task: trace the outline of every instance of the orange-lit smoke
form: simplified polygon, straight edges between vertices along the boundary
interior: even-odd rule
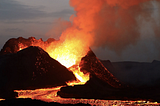
[[[70,0],[70,5],[75,8],[73,9],[76,11],[76,15],[73,19],[73,24],[72,28],[67,29],[66,31],[71,30],[78,30],[77,33],[82,32],[84,33],[80,35],[81,36],[83,36],[84,40],[90,44],[90,46],[103,46],[107,45],[110,49],[119,52],[124,49],[127,45],[136,43],[140,36],[139,29],[139,24],[137,20],[139,20],[139,17],[146,19],[151,17],[151,13],[149,12],[146,13],[144,10],[146,5],[147,6],[152,6],[151,2],[146,2],[152,0],[84,0]],[[79,36],[79,33],[75,35]]]
[[[119,53],[129,45],[131,44],[135,44],[140,37],[139,29],[140,29],[139,25],[140,25],[141,20],[147,20],[151,18],[151,11],[147,11],[145,7],[149,8],[153,7],[152,3],[150,2],[154,0],[70,0],[70,5],[75,8],[74,9],[76,13],[76,16],[72,15],[70,18],[71,22],[72,20],[71,26],[65,27],[67,29],[63,31],[61,35],[60,40],[64,41],[67,39],[73,39],[81,43],[83,47],[90,46],[105,46],[107,45],[110,49],[115,51]]]

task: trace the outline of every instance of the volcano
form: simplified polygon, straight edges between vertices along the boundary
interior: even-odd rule
[[[27,39],[21,37],[17,38],[13,38],[8,40],[5,44],[0,52],[0,58],[1,62],[0,64],[1,74],[2,72],[1,77],[3,80],[1,89],[3,89],[10,88],[11,90],[18,89],[16,90],[23,89],[33,89],[50,87],[61,86],[66,84],[66,82],[71,82],[76,81],[75,74],[73,74],[74,69],[75,70],[79,70],[76,68],[79,67],[80,72],[86,75],[90,74],[90,77],[96,76],[99,79],[106,83],[110,86],[117,88],[121,88],[121,84],[101,63],[96,57],[94,53],[90,49],[86,56],[84,56],[78,66],[75,64],[69,68],[68,69],[56,60],[49,56],[50,55],[41,48],[47,49],[45,48],[57,40],[51,38],[46,41],[45,42],[41,39],[38,40],[33,37],[31,37]],[[81,81],[78,77],[77,80]],[[80,77],[80,74],[76,76]]]
[[[55,39],[51,38],[46,41],[45,42],[41,39],[38,40],[33,37],[31,37],[27,39],[20,37],[16,39],[16,38],[9,39],[5,44],[0,53],[1,57],[4,57],[2,61],[6,61],[10,61],[9,65],[13,63],[17,64],[12,66],[14,66],[17,67],[25,65],[25,61],[27,65],[29,63],[33,64],[27,67],[31,67],[32,71],[30,72],[37,73],[42,73],[40,70],[39,72],[37,71],[35,72],[34,70],[39,70],[39,68],[44,70],[48,70],[47,67],[43,67],[48,63],[54,63],[49,65],[54,66],[53,64],[57,64],[55,62],[51,62],[51,60],[47,60],[51,58],[42,48],[46,49],[51,43],[56,42]],[[111,86],[118,88],[122,85],[121,84],[103,65],[98,59],[91,49],[90,49],[86,55],[86,56],[83,57],[77,67],[80,67],[80,71],[84,73],[84,74],[89,73],[90,73],[91,76],[96,76],[100,79],[107,83]],[[72,70],[72,68],[76,68],[76,64],[74,64],[74,65],[68,68],[68,69]],[[20,63],[11,62],[13,61],[17,59]],[[11,60],[7,60],[7,55],[9,59],[11,58]],[[53,59],[52,61],[57,61]],[[36,66],[33,68],[34,64]],[[12,70],[16,70],[18,69],[14,69]],[[13,57],[15,59],[12,59]],[[31,63],[32,61],[34,63]],[[25,59],[27,58],[28,60]],[[20,66],[15,66],[18,65]],[[8,69],[3,69],[6,70]],[[31,62],[29,62],[30,60]],[[3,62],[5,63],[7,62]],[[41,65],[42,63],[42,67]],[[3,66],[5,66],[4,64]],[[8,70],[10,70],[9,68]],[[23,70],[22,68],[21,70]],[[34,76],[33,74],[32,76]],[[14,56],[15,55],[17,56]],[[31,60],[32,59],[34,60]],[[20,64],[21,63],[23,64]],[[40,66],[37,66],[38,65]]]
[[[108,61],[107,69],[96,56],[90,48],[88,48],[88,52],[84,55],[77,56],[72,54],[68,54],[76,58],[71,58],[71,64],[64,64],[65,62],[64,60],[69,61],[69,57],[64,51],[64,56],[63,53],[63,48],[61,43],[59,47],[59,41],[55,40],[56,39],[51,38],[44,42],[42,39],[37,40],[33,36],[27,39],[20,37],[18,38],[13,38],[8,40],[5,44],[0,52],[0,68],[1,76],[0,91],[1,89],[0,96],[3,98],[12,98],[17,96],[25,98],[29,97],[33,98],[34,95],[38,95],[37,97],[41,100],[46,100],[49,98],[53,101],[51,98],[55,98],[57,94],[62,98],[74,98],[79,99],[77,98],[90,99],[99,99],[108,100],[112,99],[121,100],[137,100],[141,99],[145,100],[152,99],[157,101],[157,97],[152,97],[153,95],[149,96],[149,94],[152,94],[159,91],[157,88],[154,88],[154,91],[151,91],[152,88],[136,88],[129,86],[124,83],[119,81],[110,71],[114,69],[113,65]],[[60,47],[62,48],[61,52],[51,52]],[[62,60],[58,57],[57,59],[53,56],[63,56],[67,59]],[[139,92],[149,92],[147,94]],[[54,88],[59,86],[58,90]],[[60,100],[60,104],[62,102],[60,98],[57,99]],[[70,53],[78,53],[76,52],[67,52]],[[53,91],[55,96],[52,95]],[[53,50],[49,50],[51,47]],[[79,60],[73,60],[77,58]],[[16,91],[17,93],[13,92]]]

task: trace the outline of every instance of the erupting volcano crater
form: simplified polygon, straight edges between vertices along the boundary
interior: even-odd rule
[[[109,61],[107,69],[96,56],[93,52],[89,47],[81,48],[85,46],[78,46],[80,42],[68,41],[61,41],[50,38],[45,42],[41,39],[38,40],[33,37],[27,39],[20,37],[18,38],[13,38],[8,40],[0,52],[0,75],[1,81],[0,86],[0,95],[3,99],[16,97],[19,98],[28,98],[37,99],[48,102],[58,102],[63,104],[69,103],[73,104],[80,103],[88,103],[92,105],[109,104],[114,104],[114,100],[118,103],[124,104],[134,104],[137,102],[131,101],[126,103],[125,100],[144,100],[138,103],[150,103],[146,100],[150,100],[159,101],[158,97],[153,96],[154,93],[159,91],[158,87],[151,91],[151,87],[141,88],[135,88],[127,85],[121,82],[109,72],[114,68]],[[148,92],[149,93],[139,93],[143,91]],[[102,99],[98,103],[97,99]],[[113,101],[106,101],[112,99]],[[116,101],[118,100],[123,100],[125,101]]]

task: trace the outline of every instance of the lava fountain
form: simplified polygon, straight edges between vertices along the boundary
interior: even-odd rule
[[[77,79],[77,81],[73,82],[65,82],[69,85],[79,84],[83,84],[89,80],[89,73],[84,73],[80,71],[79,64],[81,60],[81,58],[85,56],[89,50],[89,48],[84,46],[81,40],[77,41],[76,39],[61,41],[56,41],[56,40],[48,44],[47,44],[40,39],[39,40],[33,39],[33,41],[31,43],[32,46],[38,46],[44,49],[50,56],[51,57],[59,62],[66,67],[71,71],[72,71],[75,76]],[[23,42],[21,43],[19,43],[19,50],[21,50],[28,47],[27,45],[23,44]]]

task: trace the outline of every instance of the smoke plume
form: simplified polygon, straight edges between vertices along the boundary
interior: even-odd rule
[[[134,45],[139,40],[140,36],[140,32],[139,30],[141,26],[141,21],[143,20],[148,21],[153,20],[152,15],[152,11],[147,11],[146,8],[152,8],[154,7],[152,2],[160,2],[157,0],[105,0],[70,0],[70,4],[74,9],[76,13],[76,15],[72,15],[70,18],[71,22],[72,25],[66,28],[66,30],[62,32],[62,34],[60,38],[60,40],[64,41],[67,39],[76,39],[77,41],[82,43],[83,45],[91,47],[92,46],[97,47],[102,46],[100,47],[106,46],[111,50],[115,51],[119,54],[120,53],[129,45]],[[157,32],[159,31],[155,30],[157,34]]]

